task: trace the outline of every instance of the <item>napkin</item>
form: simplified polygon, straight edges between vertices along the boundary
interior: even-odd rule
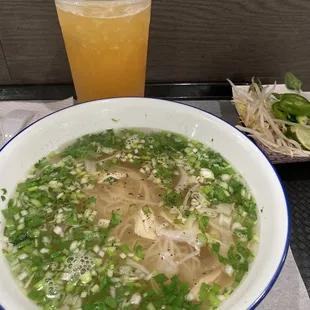
[[[8,141],[5,137],[5,131],[11,131],[16,127],[16,133],[26,126],[47,115],[54,112],[59,110],[73,105],[74,101],[73,97],[64,100],[55,102],[51,101],[0,101],[0,148],[3,143]],[[16,115],[12,114],[13,111],[18,111],[19,118],[17,119]]]

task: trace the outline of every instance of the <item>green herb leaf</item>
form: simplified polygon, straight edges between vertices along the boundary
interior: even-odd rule
[[[119,224],[121,223],[122,214],[121,213],[116,211],[112,211],[112,215],[110,221],[109,227],[114,228],[112,227],[116,227]]]
[[[119,246],[121,247],[119,247],[122,253],[127,254],[131,251],[130,250],[128,246],[129,245],[123,244],[121,245]]]
[[[183,201],[181,194],[174,190],[167,194],[163,194],[162,197],[162,198],[164,202],[166,207],[177,207],[181,205]]]
[[[155,276],[154,279],[155,279],[157,283],[163,283],[167,281],[168,279],[168,277],[164,274],[159,274]]]
[[[109,297],[107,297],[104,302],[105,302],[106,305],[113,309],[117,308],[118,303],[117,302],[116,300]]]
[[[209,221],[208,217],[206,216],[199,215],[198,217],[199,227],[202,232],[205,232],[208,225],[208,221]]]
[[[199,297],[200,301],[204,301],[208,299],[209,286],[205,283],[202,283],[200,289]]]
[[[119,180],[113,177],[107,177],[109,178],[105,179],[105,182],[111,184],[112,184],[118,181]]]
[[[26,226],[30,228],[36,228],[40,226],[44,223],[44,220],[38,216],[34,215],[33,216],[29,216],[25,219],[26,223]]]
[[[285,84],[287,88],[287,89],[292,90],[300,91],[302,86],[302,82],[294,75],[292,73],[288,72],[285,76]]]
[[[29,238],[28,234],[27,232],[24,232],[20,233],[16,236],[12,239],[14,240],[9,240],[14,244],[12,245],[16,245]]]
[[[144,206],[143,208],[142,206],[142,210],[145,215],[148,215],[152,213],[148,206]]]
[[[140,259],[144,259],[144,254],[142,246],[138,245],[137,244],[134,248],[135,256],[139,258]]]
[[[85,205],[88,205],[95,206],[96,202],[96,198],[95,197],[91,197],[89,198],[85,201]]]
[[[191,211],[189,210],[185,210],[184,213],[185,216],[188,217],[191,215]]]
[[[220,249],[220,243],[216,242],[218,243],[213,243],[212,245],[212,249],[214,254],[218,254]]]

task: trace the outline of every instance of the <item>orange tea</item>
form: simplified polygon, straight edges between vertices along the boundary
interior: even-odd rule
[[[150,20],[151,0],[140,0],[90,1],[56,0],[56,6],[68,56],[74,83],[79,102],[103,98],[127,96],[143,96],[144,92],[149,26]]]

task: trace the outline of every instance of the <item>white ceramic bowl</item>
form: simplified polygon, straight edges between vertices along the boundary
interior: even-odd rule
[[[257,256],[251,268],[249,273],[241,284],[230,297],[221,305],[220,310],[237,310],[254,309],[270,290],[280,272],[286,256],[289,244],[290,220],[289,210],[284,192],[278,177],[270,163],[258,148],[240,132],[224,121],[212,115],[197,109],[181,104],[161,100],[140,98],[119,98],[96,101],[68,108],[52,114],[25,129],[0,150],[0,188],[8,189],[8,198],[12,195],[16,185],[25,175],[30,167],[38,160],[55,149],[60,145],[73,140],[83,135],[105,130],[109,128],[132,127],[152,128],[168,130],[196,139],[208,145],[225,156],[234,167],[243,175],[254,195],[258,205],[260,221],[260,242]],[[10,271],[7,263],[1,251],[0,256],[0,304],[6,310],[29,310],[38,308],[22,294]],[[4,220],[0,219],[0,247],[3,234]],[[1,202],[0,209],[6,208],[5,203]],[[116,123],[113,119],[120,120]]]

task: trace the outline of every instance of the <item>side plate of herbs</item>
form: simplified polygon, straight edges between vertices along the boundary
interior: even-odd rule
[[[241,124],[235,127],[251,136],[257,144],[273,163],[295,162],[306,161],[310,161],[310,93],[302,92],[302,82],[295,76],[291,73],[286,73],[285,78],[285,84],[277,85],[276,81],[273,85],[262,85],[260,78],[253,78],[251,85],[241,86],[236,86],[230,81],[233,93],[233,102],[241,120]]]

